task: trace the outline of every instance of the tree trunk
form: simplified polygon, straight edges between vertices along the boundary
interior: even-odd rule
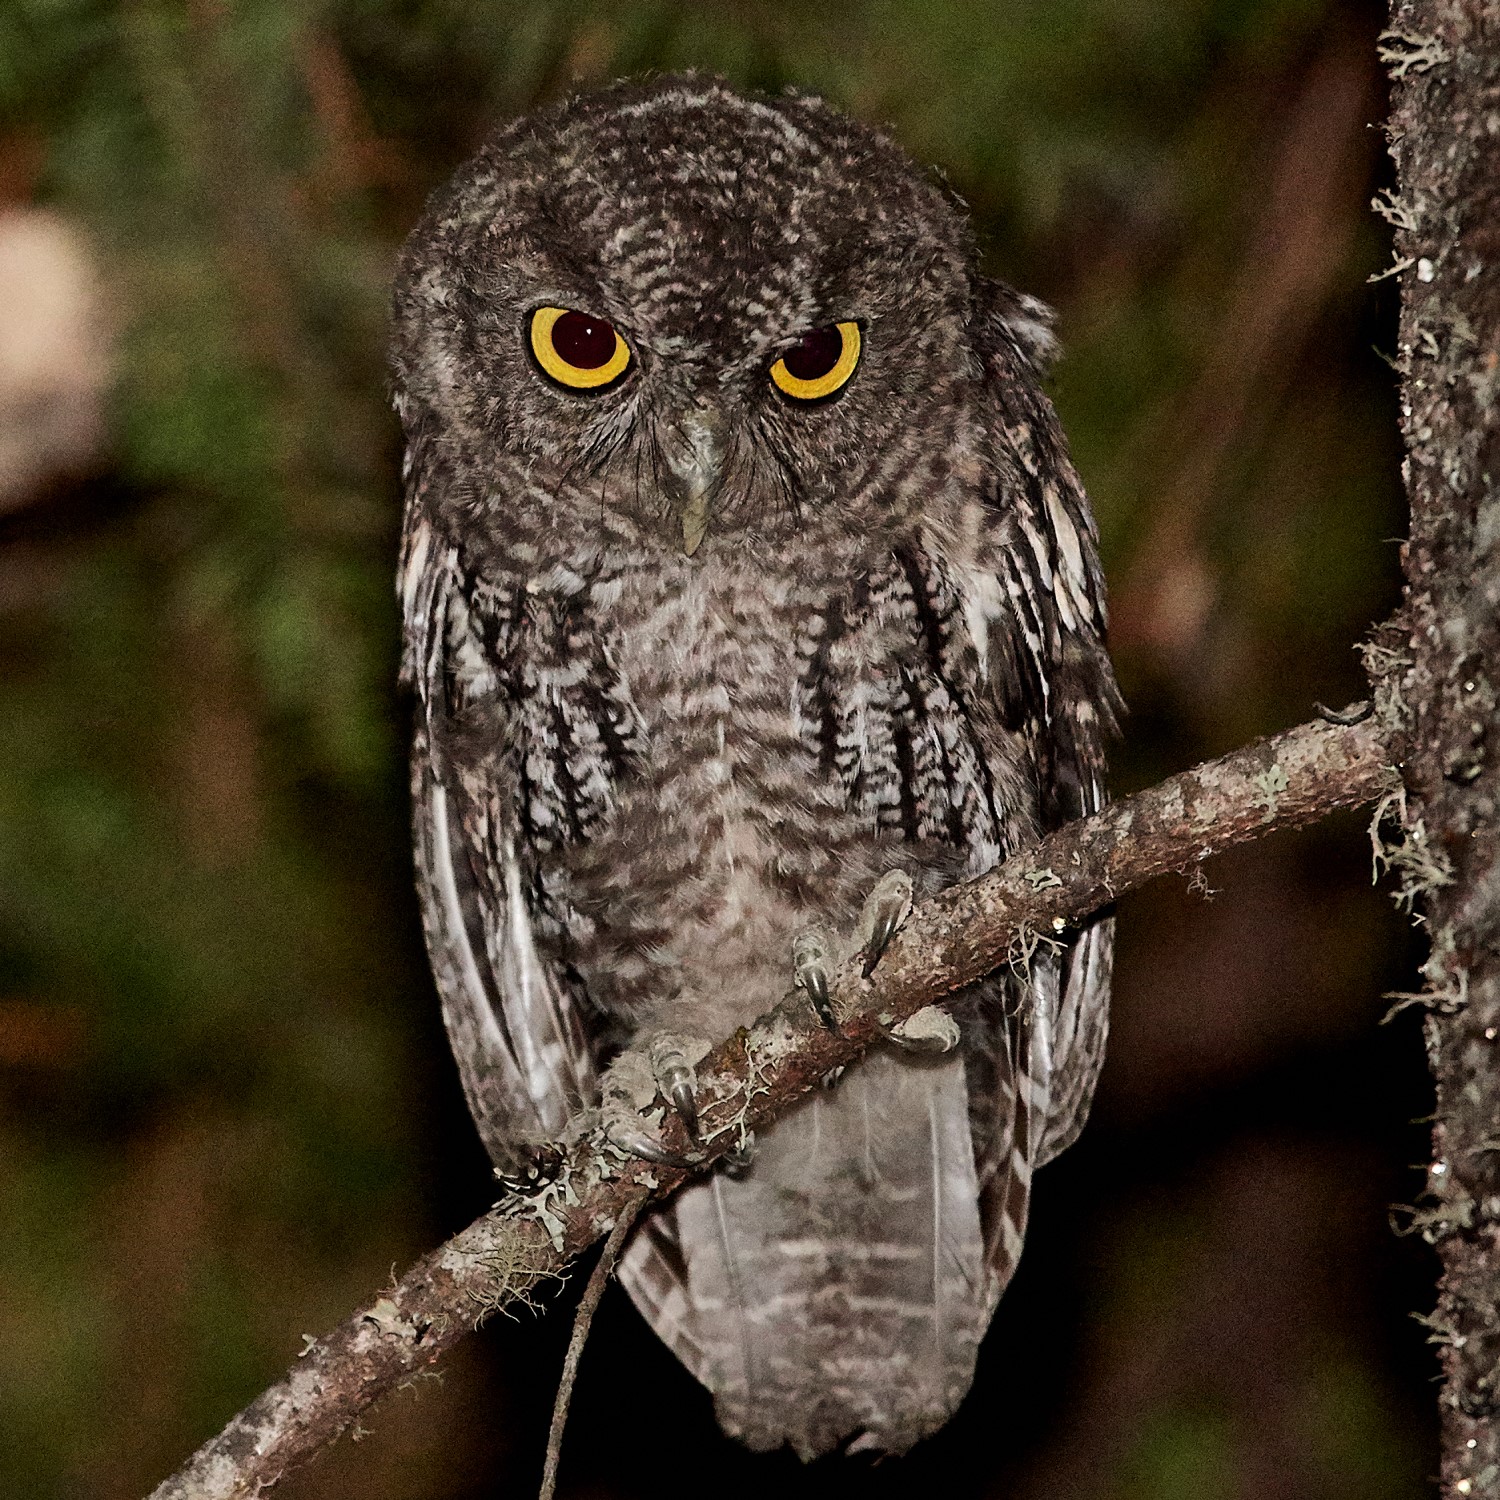
[[[1500,389],[1500,8],[1481,0],[1414,0],[1395,4],[1381,51],[1395,81],[1390,133],[1400,187],[1384,211],[1397,227],[1396,250],[1403,286],[1398,360],[1412,534],[1403,551],[1406,603],[1373,655],[1386,670],[1380,695],[1408,792],[1402,841],[1390,851],[1408,897],[1418,902],[1432,941],[1426,965],[1427,1037],[1437,1096],[1427,1200],[1417,1219],[1441,1257],[1442,1277],[1432,1327],[1442,1361],[1442,1495],[1500,1496],[1500,1153],[1500,841],[1495,820],[1500,783],[1495,711],[1500,680],[1500,461],[1495,402]]]

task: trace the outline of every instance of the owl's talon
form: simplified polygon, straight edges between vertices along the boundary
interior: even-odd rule
[[[677,1167],[688,1167],[701,1158],[697,1153],[679,1154],[664,1146],[651,1128],[654,1110],[659,1118],[658,1095],[681,1119],[690,1140],[698,1141],[695,1065],[711,1048],[701,1039],[669,1033],[658,1033],[643,1047],[633,1047],[620,1054],[605,1073],[603,1084],[603,1107],[606,1137],[623,1151],[652,1162]]]
[[[696,1081],[694,1066],[709,1051],[709,1045],[701,1040],[669,1033],[662,1033],[653,1038],[648,1049],[650,1066],[661,1095],[678,1114],[689,1137],[696,1142],[699,1138],[698,1115],[695,1095]]]
[[[679,1115],[689,1136],[695,1141],[699,1139],[698,1115],[692,1084],[684,1077],[679,1077],[670,1086],[668,1098]]]
[[[840,1029],[832,1006],[828,971],[833,959],[832,944],[827,934],[816,927],[798,934],[793,943],[794,978],[796,984],[806,992],[814,1010],[825,1027],[834,1033]]]
[[[898,926],[898,921],[887,913],[878,920],[871,938],[864,948],[865,955],[861,969],[862,977],[869,978],[873,972]]]
[[[831,1005],[829,981],[826,971],[820,965],[806,969],[800,977],[814,1009],[823,1025],[830,1031],[839,1031],[838,1022]]]
[[[616,1119],[606,1123],[605,1134],[611,1143],[631,1155],[656,1164],[681,1168],[689,1167],[695,1164],[695,1158],[668,1151],[656,1139],[632,1124]]]
[[[959,1045],[961,1034],[958,1024],[947,1011],[935,1004],[920,1009],[900,1022],[890,1024],[888,1015],[877,1019],[877,1027],[887,1041],[904,1051],[915,1053],[940,1054],[947,1053]]]
[[[876,885],[864,904],[859,925],[860,947],[864,955],[861,972],[864,978],[870,977],[891,940],[911,911],[913,899],[913,886],[911,878],[905,871],[897,869],[887,872]]]

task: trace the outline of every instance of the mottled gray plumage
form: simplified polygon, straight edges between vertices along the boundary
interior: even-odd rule
[[[444,1012],[473,1114],[496,1162],[506,1166],[599,1096],[600,1074],[619,1047],[665,1029],[719,1040],[789,992],[792,937],[813,922],[847,934],[876,879],[899,865],[924,895],[979,871],[1102,801],[1103,743],[1114,705],[1093,524],[1039,376],[1051,348],[1046,309],[981,276],[961,209],[883,137],[809,97],[745,98],[713,79],[681,77],[617,86],[506,127],[434,199],[404,252],[394,296],[396,403],[406,429],[405,674],[419,700],[413,767],[419,887]],[[1032,1170],[1072,1141],[1086,1113],[1105,1044],[1111,932],[1104,922],[958,999],[962,1046],[944,1058],[880,1053],[767,1133],[743,1177],[714,1174],[642,1224],[622,1264],[622,1280],[659,1333],[716,1396],[722,1425],[757,1449],[788,1443],[807,1458],[842,1443],[899,1451],[944,1423],[970,1384],[977,1346],[1022,1247]],[[612,321],[634,353],[627,377],[601,393],[559,389],[527,353],[526,322],[538,305],[577,309]],[[772,387],[767,369],[810,330],[843,320],[861,324],[863,358],[836,399],[799,406]],[[682,474],[717,473],[703,545],[685,552]]]

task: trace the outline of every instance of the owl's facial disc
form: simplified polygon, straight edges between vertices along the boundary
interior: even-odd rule
[[[528,318],[528,342],[536,364],[547,379],[563,388],[591,395],[601,393],[618,384],[632,365],[632,350],[612,324],[602,317],[556,306],[536,308]],[[726,425],[719,407],[699,400],[676,422],[661,451],[665,466],[663,486],[679,514],[683,552],[690,557],[700,545],[708,529],[710,508],[722,483]],[[815,335],[810,335],[813,363],[824,362]],[[800,344],[786,359],[807,361]],[[803,371],[816,377],[819,371]]]

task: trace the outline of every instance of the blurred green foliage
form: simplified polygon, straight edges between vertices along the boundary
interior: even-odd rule
[[[1369,350],[1381,311],[1363,285],[1386,251],[1363,207],[1377,163],[1365,123],[1378,114],[1372,10],[1314,0],[1042,0],[986,8],[948,0],[474,5],[465,1],[9,0],[0,11],[0,148],[38,163],[24,194],[86,227],[116,311],[118,372],[111,448],[99,470],[6,522],[0,597],[0,1316],[0,1492],[19,1496],[126,1495],[147,1488],[295,1354],[297,1332],[329,1323],[484,1194],[477,1149],[449,1145],[457,1119],[417,943],[405,852],[403,711],[394,698],[397,433],[382,400],[386,285],[395,248],[431,190],[494,122],[576,86],[649,69],[701,67],[757,88],[809,87],[889,129],[969,201],[992,269],[1059,304],[1066,347],[1056,397],[1098,510],[1116,599],[1121,673],[1137,714],[1118,780],[1129,785],[1360,691],[1348,648],[1390,597],[1399,518],[1390,386]],[[1225,1421],[1190,1395],[1157,1413],[1098,1494],[1169,1496],[1230,1493]],[[1331,1349],[1305,1441],[1348,1474],[1393,1399],[1368,1359]],[[457,1478],[417,1490],[376,1465],[361,1494],[459,1493]],[[1410,1446],[1390,1422],[1388,1475],[1411,1472]],[[1394,1495],[1376,1482],[1286,1493]],[[474,1182],[443,1185],[454,1155]]]

